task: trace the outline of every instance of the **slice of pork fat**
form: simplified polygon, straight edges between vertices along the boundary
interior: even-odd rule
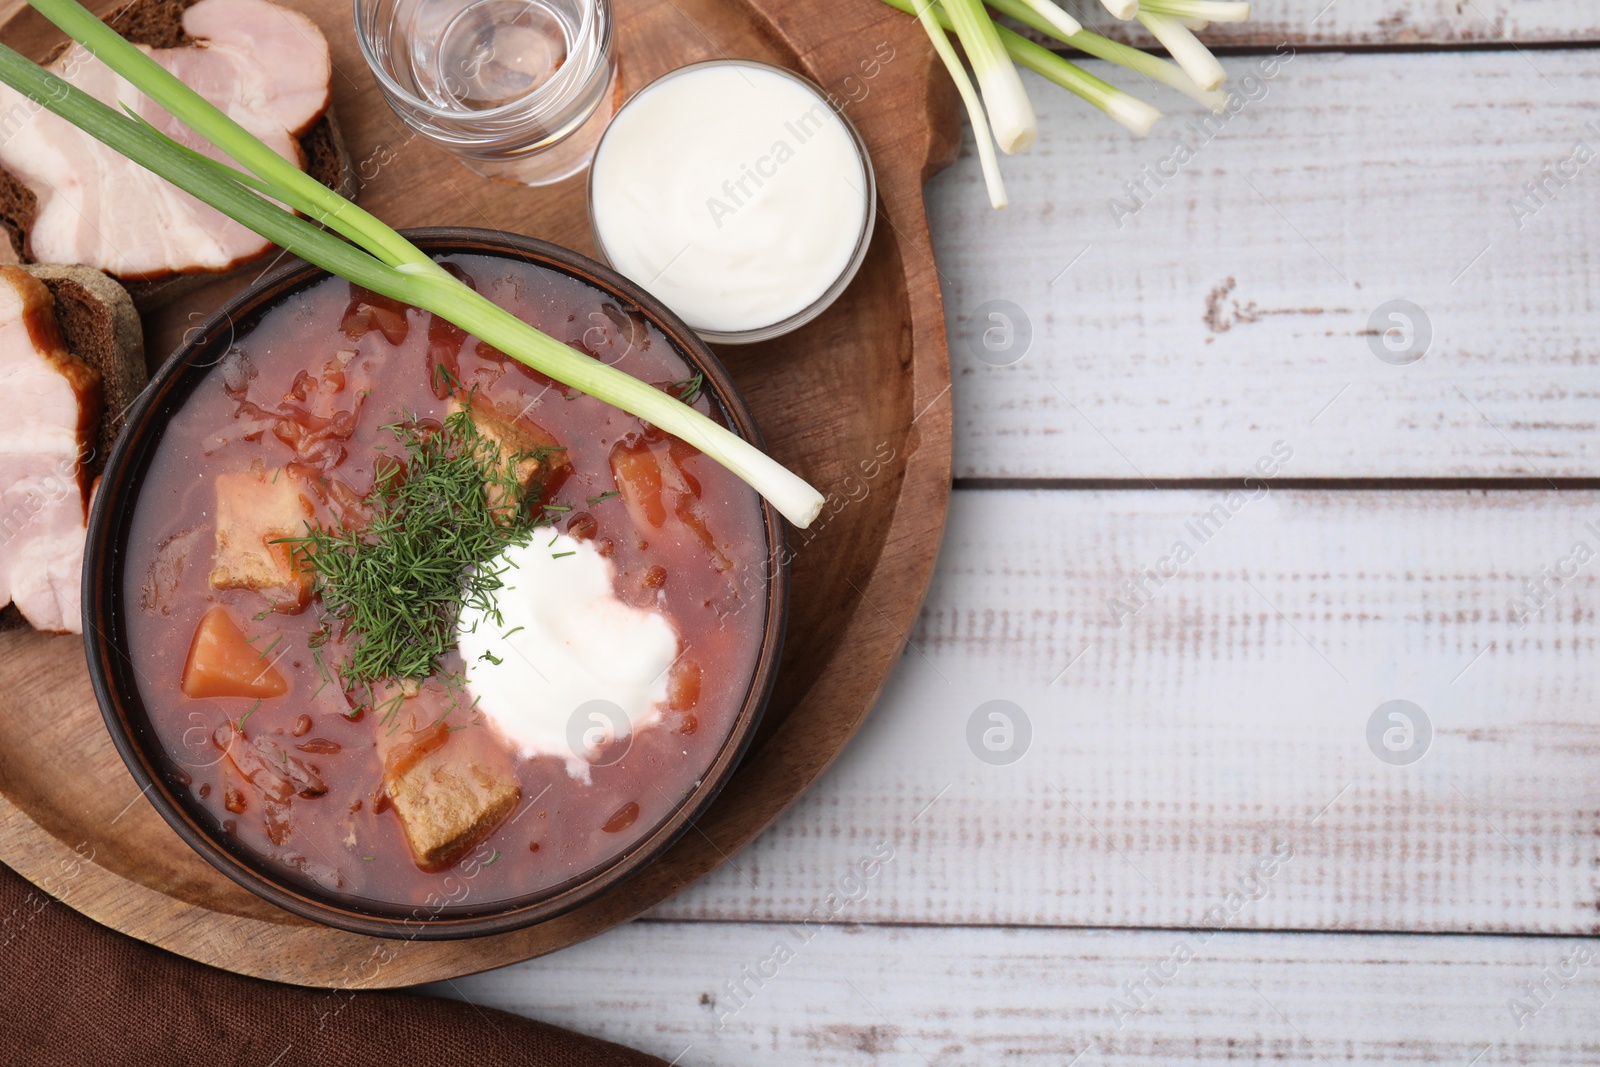
[[[226,270],[267,250],[268,242],[8,88],[0,85],[0,164],[36,194],[37,214],[29,235],[31,257],[39,262],[88,264],[125,279],[150,279],[181,272]],[[159,63],[286,158],[305,166],[297,139],[327,110],[331,70],[327,43],[318,28],[302,15],[263,0],[200,0],[183,13],[183,28],[197,43],[172,49],[146,49]],[[112,107],[128,106],[178,142],[234,164],[76,44],[47,68]]]
[[[82,461],[88,456],[101,413],[102,392],[99,372],[68,352],[55,316],[53,300],[46,286],[18,267],[0,265],[0,393],[8,411],[0,425],[0,607],[13,602],[37,630],[81,633],[80,590],[89,493]]]

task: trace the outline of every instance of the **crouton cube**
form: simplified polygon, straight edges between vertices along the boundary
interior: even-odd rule
[[[390,752],[384,786],[418,866],[431,871],[448,867],[497,828],[515,807],[522,793],[507,752],[486,726],[474,725],[451,731],[441,722],[416,733]]]
[[[288,545],[271,543],[279,539],[304,535],[306,521],[314,512],[292,477],[281,470],[224,473],[215,478],[216,502],[215,551],[210,583],[217,590],[248,589],[262,593],[277,610],[291,612],[303,609],[309,599],[312,577],[308,569],[298,565]]]
[[[475,399],[471,405],[471,418],[484,444],[479,460],[486,464],[497,456],[502,470],[508,470],[517,483],[537,497],[550,494],[571,465],[566,452],[549,432],[527,418],[508,414],[481,400]],[[486,489],[491,506],[498,509],[509,505],[504,487],[491,484]],[[455,414],[466,409],[468,405],[457,397],[450,400],[450,412]]]

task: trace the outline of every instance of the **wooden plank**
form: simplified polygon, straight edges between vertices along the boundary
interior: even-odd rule
[[[1263,489],[1254,500],[1208,491],[957,492],[939,572],[908,652],[878,709],[837,765],[774,827],[707,880],[656,910],[662,918],[796,921],[859,854],[881,841],[898,855],[851,917],[862,922],[1193,927],[1222,907],[1235,929],[1596,933],[1600,922],[1600,680],[1592,666],[1600,634],[1600,492],[1311,492]],[[1012,703],[1015,763],[979,758],[991,700]],[[1545,583],[1544,605],[1521,626],[1509,615],[1526,578]],[[1413,701],[1411,748],[1389,701]],[[1182,540],[1194,555],[1179,565],[1172,547]],[[1147,592],[1132,596],[1122,584],[1137,578]]]
[[[1580,0],[1420,0],[1399,4],[1384,0],[1281,0],[1253,5],[1251,19],[1244,23],[1215,23],[1200,35],[1213,46],[1272,48],[1285,41],[1296,44],[1349,47],[1574,42],[1600,40],[1600,12]],[[1097,0],[1066,0],[1065,6],[1097,32],[1143,46],[1151,42],[1140,28],[1112,18]]]
[[[1588,51],[1294,56],[1206,143],[1194,105],[1167,91],[1146,93],[1171,113],[1146,141],[1136,141],[1071,96],[1031,79],[1043,129],[1032,154],[1001,160],[1013,206],[999,213],[988,208],[972,152],[929,184],[930,214],[945,292],[955,384],[957,477],[1128,478],[1241,477],[1266,437],[1294,442],[1294,477],[1585,476],[1600,470],[1595,398],[1600,395],[1600,270],[1592,251],[1600,242],[1600,67]],[[1420,362],[1384,348],[1388,304],[1398,299],[1423,309],[1432,339]],[[1015,304],[1031,324],[1031,346],[981,358],[988,301]],[[1551,166],[1566,165],[1581,140],[1586,160],[1535,214],[1515,217],[1508,203]],[[1177,157],[1180,141],[1199,148],[1170,180],[1145,177]],[[1240,78],[1262,59],[1234,57],[1225,62]],[[1125,184],[1143,181],[1137,202]]]
[[[1109,932],[1039,930],[822,927],[807,934],[786,926],[640,922],[549,957],[434,989],[646,1049],[674,1063],[711,1067],[771,1063],[929,1067],[963,1064],[1202,1067],[1264,1062],[1306,1064],[1591,1064],[1600,1058],[1600,949],[1592,942],[1547,939]],[[1544,981],[1550,991],[1536,1000],[1527,986]],[[1513,1000],[1535,1010],[1514,1013]]]

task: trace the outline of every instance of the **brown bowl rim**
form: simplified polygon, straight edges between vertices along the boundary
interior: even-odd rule
[[[762,502],[767,548],[768,593],[761,650],[744,701],[718,754],[679,806],[650,833],[610,860],[539,894],[536,900],[478,914],[417,918],[418,907],[408,917],[364,911],[295,881],[272,878],[269,861],[251,857],[243,847],[227,848],[216,833],[196,819],[165,754],[153,755],[146,749],[156,738],[123,664],[132,664],[112,639],[120,634],[123,548],[140,485],[131,483],[130,468],[142,476],[165,428],[155,417],[180,406],[214,363],[201,359],[240,322],[252,328],[259,317],[291,294],[326,278],[330,272],[295,259],[224,302],[205,322],[185,333],[183,344],[162,364],[129,412],[125,428],[110,453],[89,519],[82,596],[85,650],[93,691],[114,744],[142,792],[180,838],[223,874],[257,896],[297,916],[352,933],[385,938],[428,941],[465,939],[506,933],[547,921],[602,895],[658,858],[702,815],[733,774],[749,746],[773,690],[781,656],[788,608],[789,562],[783,521],[769,502]],[[575,251],[538,239],[504,231],[465,227],[426,227],[401,231],[419,247],[433,255],[476,254],[516,259],[557,270],[632,304],[675,345],[679,354],[703,375],[733,430],[759,447],[763,443],[751,412],[726,369],[699,336],[659,301],[613,270]]]

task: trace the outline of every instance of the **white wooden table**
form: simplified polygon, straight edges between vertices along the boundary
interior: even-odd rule
[[[989,212],[971,151],[928,189],[952,335],[957,481],[947,542],[926,610],[881,706],[835,768],[791,813],[715,875],[643,920],[560,954],[437,989],[633,1045],[683,1064],[1161,1064],[1283,1063],[1600,1064],[1600,156],[1535,204],[1522,187],[1600,140],[1600,5],[1582,0],[1265,0],[1252,23],[1209,35],[1235,44],[1225,63],[1241,79],[1270,54],[1294,50],[1233,119],[1120,225],[1109,203],[1204,117],[1174,93],[1145,89],[1170,117],[1138,143],[1067,95],[1035,82],[1043,130],[1031,156],[1003,160],[1014,207]],[[979,358],[977,308],[997,299],[1020,307],[1032,330],[1027,349]],[[968,745],[971,719],[989,701],[1013,719],[1009,751]],[[1374,312],[1399,300],[1413,331]]]

